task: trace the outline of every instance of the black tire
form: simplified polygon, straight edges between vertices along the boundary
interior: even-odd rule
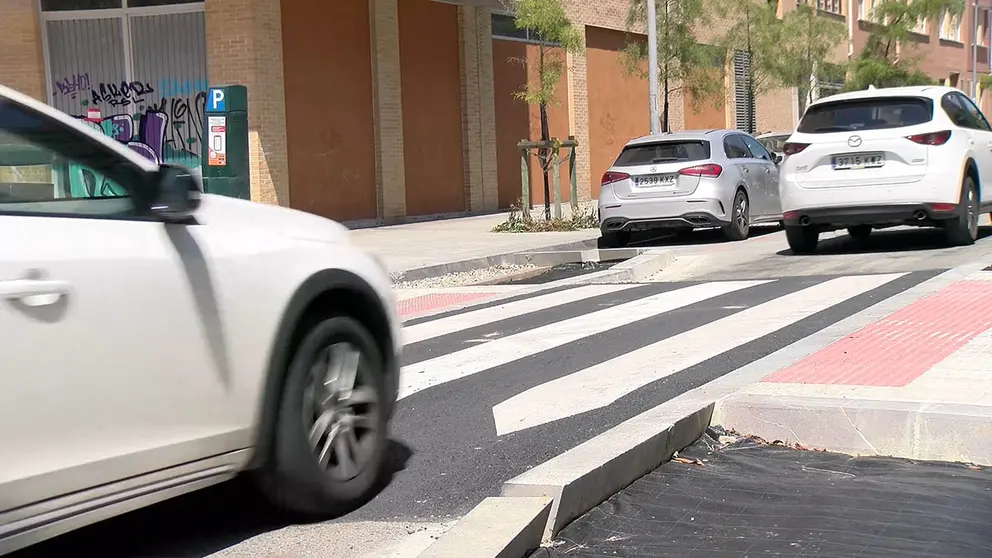
[[[819,231],[813,227],[793,226],[785,226],[787,240],[790,248],[795,255],[811,254],[815,252],[818,242]]]
[[[276,420],[272,454],[258,474],[262,490],[273,504],[290,513],[308,516],[336,516],[355,509],[370,498],[379,481],[388,442],[388,419],[386,415],[386,388],[383,367],[377,345],[365,327],[351,317],[335,316],[314,323],[300,341],[290,363]],[[333,346],[346,343],[359,353],[355,385],[367,388],[363,393],[374,393],[376,403],[364,405],[370,414],[368,421],[375,429],[364,429],[362,436],[356,434],[362,429],[356,425],[351,427],[356,433],[355,438],[363,447],[364,465],[357,465],[358,473],[349,479],[334,478],[330,469],[323,467],[309,441],[309,430],[314,414],[308,413],[307,394],[312,370],[320,369],[317,359]],[[352,445],[351,456],[356,454]]]
[[[973,179],[967,174],[962,184],[959,205],[959,211],[957,216],[945,222],[944,231],[946,242],[952,246],[966,246],[974,244],[978,236],[978,224],[980,213],[977,192]]]
[[[601,232],[601,236],[597,242],[598,248],[602,249],[617,248],[624,248],[629,244],[630,238],[630,231],[619,231],[617,232]]]
[[[857,225],[846,229],[850,237],[856,241],[862,242],[868,239],[872,232],[872,227],[869,225]]]
[[[731,241],[739,241],[748,238],[750,228],[749,201],[743,189],[737,191],[734,200],[731,216],[731,223],[721,228],[722,232],[727,239]]]

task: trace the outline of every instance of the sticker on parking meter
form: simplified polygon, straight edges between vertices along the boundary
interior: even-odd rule
[[[208,119],[208,166],[226,166],[226,117],[220,116],[210,116]]]

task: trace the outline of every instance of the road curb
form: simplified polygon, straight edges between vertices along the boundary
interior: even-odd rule
[[[675,261],[674,251],[668,250],[653,250],[636,256],[603,271],[578,277],[573,282],[577,284],[596,284],[642,282],[661,271]]]
[[[459,272],[471,271],[479,269],[501,265],[512,265],[531,262],[521,262],[516,259],[517,255],[529,252],[576,251],[596,249],[597,244],[596,238],[573,242],[499,254],[480,258],[475,258],[394,272],[389,274],[394,282],[409,282]]]
[[[417,558],[520,558],[540,546],[543,531],[552,507],[552,499],[544,497],[516,498],[490,497],[481,502]]]

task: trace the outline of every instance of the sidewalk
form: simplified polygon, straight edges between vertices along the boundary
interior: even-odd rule
[[[443,220],[351,230],[351,236],[357,244],[383,258],[389,271],[395,273],[421,268],[490,257],[504,254],[599,238],[599,229],[564,232],[532,233],[496,233],[490,232],[494,226],[506,220],[507,214],[501,214]]]
[[[859,455],[886,455],[924,460],[957,461],[992,465],[992,303],[992,271],[977,271],[850,333],[751,384],[718,403],[712,422],[739,432],[809,447]]]

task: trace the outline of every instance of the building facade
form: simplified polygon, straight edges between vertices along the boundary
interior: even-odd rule
[[[534,39],[516,28],[499,0],[1,0],[0,15],[0,81],[93,124],[147,157],[198,167],[203,137],[203,109],[208,85],[244,84],[249,91],[249,137],[252,200],[289,206],[345,222],[372,223],[492,211],[515,204],[521,197],[520,157],[515,143],[539,136],[538,110],[514,97],[533,77],[538,48]],[[600,177],[627,140],[648,132],[648,88],[645,79],[623,72],[619,56],[627,42],[647,40],[641,31],[626,32],[627,0],[563,0],[570,17],[585,39],[582,53],[568,56],[550,118],[551,135],[578,139],[577,174],[580,201],[596,198]],[[972,9],[962,16],[924,24],[910,48],[921,53],[924,72],[970,92]],[[725,82],[725,99],[696,108],[677,92],[670,101],[672,129],[746,127],[748,116],[739,77],[748,61],[736,58],[713,74]],[[817,0],[819,9],[847,23],[850,44],[838,45],[838,61],[861,49],[870,26],[864,20],[873,0]],[[788,131],[794,127],[800,108],[795,90],[780,90],[758,98],[755,119],[759,131]],[[987,7],[980,10],[979,73],[988,73]],[[543,189],[533,168],[531,202],[543,204]],[[701,34],[704,42],[721,32],[717,24]],[[828,94],[837,84],[820,83],[816,94]],[[568,200],[567,179],[562,186],[562,200]]]

